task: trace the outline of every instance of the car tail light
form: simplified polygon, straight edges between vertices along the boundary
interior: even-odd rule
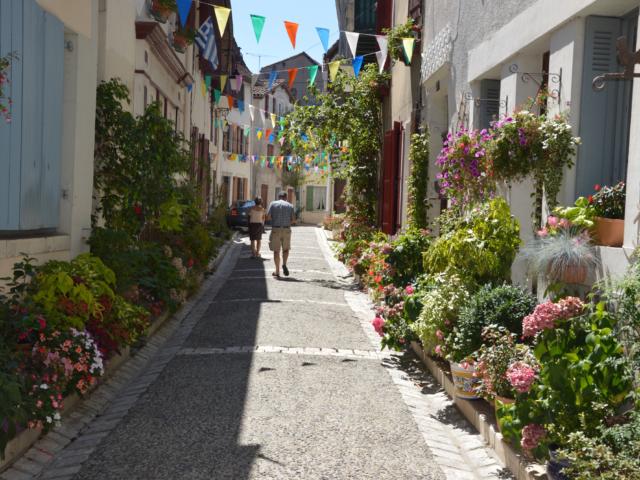
[[[233,208],[232,210],[231,208],[231,214],[232,216],[236,216],[238,213],[237,209]]]

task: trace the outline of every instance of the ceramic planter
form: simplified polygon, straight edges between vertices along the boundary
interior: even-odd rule
[[[599,245],[615,247],[621,247],[623,243],[624,233],[624,220],[620,219],[612,219],[601,217],[595,217],[594,232],[595,239]]]
[[[480,382],[480,379],[474,376],[475,370],[475,365],[470,364],[464,368],[461,364],[454,362],[450,362],[451,373],[455,389],[456,396],[463,399],[472,400],[480,398],[477,393],[477,388]]]

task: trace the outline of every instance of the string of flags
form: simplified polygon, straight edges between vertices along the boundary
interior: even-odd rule
[[[243,163],[251,162],[253,164],[265,168],[284,168],[290,170],[299,165],[307,172],[314,171],[315,173],[326,172],[329,170],[330,164],[334,162],[334,158],[322,151],[319,155],[307,155],[303,157],[299,156],[285,155],[276,156],[260,155],[251,155],[232,153],[227,157],[231,161],[237,161]]]

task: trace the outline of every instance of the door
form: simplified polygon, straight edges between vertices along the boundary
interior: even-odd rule
[[[268,194],[268,185],[266,184],[261,184],[261,197],[264,205],[266,205],[269,203]]]
[[[398,182],[400,158],[400,140],[402,129],[400,122],[394,122],[394,128],[386,132],[384,137],[383,156],[382,181],[381,223],[383,232],[391,235],[395,233],[398,222],[398,217],[399,193]]]

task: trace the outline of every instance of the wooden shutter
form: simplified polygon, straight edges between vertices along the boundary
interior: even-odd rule
[[[314,195],[313,188],[314,187],[308,186],[306,188],[306,210],[308,211],[312,211],[314,210],[313,199]]]
[[[583,143],[579,146],[576,167],[576,196],[587,195],[593,192],[594,184],[612,184],[626,178],[631,100],[631,81],[609,82],[602,91],[593,91],[592,81],[595,76],[610,72],[621,71],[622,67],[618,64],[615,43],[617,39],[623,32],[623,19],[611,17],[590,16],[586,18],[585,35],[585,44],[580,111],[580,136]],[[635,38],[630,38],[633,43],[631,50],[635,51]],[[629,32],[634,37],[636,32]]]
[[[391,27],[392,20],[392,16],[393,0],[378,0],[376,3],[376,34],[382,34],[383,29]]]
[[[261,197],[263,201],[263,205],[267,205],[268,203],[268,185],[266,184],[262,184],[261,187]]]
[[[496,120],[499,115],[500,89],[500,80],[485,79],[481,81],[480,89],[481,91],[481,97],[479,109],[479,128],[489,128],[492,121]]]
[[[62,144],[62,123],[64,44],[64,26],[58,19],[42,10],[34,0],[1,0],[0,5],[0,56],[15,51],[19,56],[9,71],[9,86],[7,92],[13,102],[11,123],[0,121],[0,230],[6,231],[52,229],[58,227],[60,187],[60,167]]]
[[[394,234],[396,229],[397,220],[398,190],[397,186],[398,182],[399,155],[400,137],[402,130],[400,123],[394,122],[394,129],[386,132],[384,139],[383,155],[382,202],[381,208],[382,224],[382,232],[389,234]]]

